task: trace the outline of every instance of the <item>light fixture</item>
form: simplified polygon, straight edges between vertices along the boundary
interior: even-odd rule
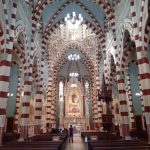
[[[22,98],[24,96],[24,92],[22,92],[21,94]]]
[[[80,75],[76,72],[72,72],[68,74],[70,75],[68,76],[73,77],[78,77]]]
[[[76,12],[73,11],[71,14],[68,13],[64,20],[65,20],[65,23],[69,29],[75,29],[79,27],[79,25],[81,25],[83,21],[83,18],[81,14],[80,14],[77,16]]]
[[[71,84],[71,87],[77,87],[77,84]]]
[[[8,98],[9,96],[12,97],[13,95],[13,93],[7,93]]]
[[[79,60],[80,59],[80,55],[78,54],[69,54],[68,56],[68,60],[75,61]]]
[[[144,94],[142,92],[138,92],[134,95],[138,96],[142,96]]]

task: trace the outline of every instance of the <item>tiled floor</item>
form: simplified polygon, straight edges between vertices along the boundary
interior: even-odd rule
[[[73,143],[68,143],[70,142],[67,143],[66,150],[86,150],[84,146],[84,144],[80,134],[79,133],[75,133],[77,134],[74,134],[73,141],[74,139]]]

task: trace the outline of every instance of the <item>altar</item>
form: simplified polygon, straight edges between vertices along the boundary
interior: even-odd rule
[[[81,132],[79,131],[83,131],[86,127],[85,117],[77,118],[79,117],[74,118],[70,117],[64,117],[64,128],[68,128],[71,124],[75,130]]]
[[[68,128],[71,124],[75,130],[80,131],[86,129],[87,122],[86,121],[84,110],[85,108],[84,103],[85,105],[84,98],[84,91],[82,85],[78,79],[74,77],[70,79],[65,88],[64,104],[64,114],[60,116],[60,126],[63,126],[64,128]]]

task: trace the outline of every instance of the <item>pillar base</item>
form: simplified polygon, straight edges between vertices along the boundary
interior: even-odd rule
[[[40,125],[34,125],[34,134],[37,134],[35,135],[40,134],[40,129],[41,129]]]
[[[20,129],[20,137],[18,141],[23,141],[27,139],[28,137],[28,126],[21,126]]]
[[[23,142],[24,140],[24,138],[19,138],[18,142]]]
[[[131,136],[125,136],[125,140],[132,140]]]
[[[129,124],[122,124],[122,136],[126,138],[126,137],[130,137],[129,126]]]
[[[3,142],[2,144],[3,140],[2,142],[3,136],[3,127],[0,127],[0,146],[3,146]]]
[[[96,121],[94,124],[94,129],[98,129],[97,130],[99,129],[99,125]]]
[[[147,124],[147,130],[148,140],[148,144],[150,144],[150,124]]]

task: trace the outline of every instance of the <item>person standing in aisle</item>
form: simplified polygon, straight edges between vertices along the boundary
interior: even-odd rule
[[[71,140],[73,144],[73,129],[72,125],[70,125],[69,132],[69,144]]]

